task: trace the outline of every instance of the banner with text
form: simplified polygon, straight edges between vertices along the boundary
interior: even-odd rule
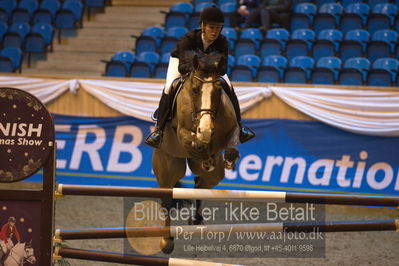
[[[378,137],[354,134],[337,129],[316,121],[283,120],[279,119],[255,119],[245,121],[257,134],[255,139],[239,146],[241,158],[234,171],[226,171],[226,176],[217,188],[242,189],[324,192],[338,192],[366,194],[395,195],[399,194],[399,138],[395,137]],[[154,124],[130,117],[95,118],[55,115],[57,147],[57,183],[74,184],[111,185],[145,187],[156,187],[157,183],[154,177],[151,164],[152,149],[144,144],[144,139],[150,132]],[[193,183],[192,173],[188,170],[182,182],[190,188]],[[26,181],[38,181],[40,176],[36,175]]]

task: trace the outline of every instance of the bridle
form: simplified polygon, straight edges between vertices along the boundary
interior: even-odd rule
[[[195,117],[197,117],[199,113],[199,119],[201,119],[203,115],[208,114],[210,114],[213,120],[216,116],[217,110],[213,110],[208,108],[204,109],[195,110]],[[194,74],[193,77],[202,83],[212,83],[212,84],[217,82],[220,81],[220,78],[209,80],[204,80],[203,78],[199,77],[198,76]]]

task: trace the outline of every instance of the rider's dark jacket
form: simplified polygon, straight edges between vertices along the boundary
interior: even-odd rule
[[[183,75],[188,73],[192,71],[193,65],[192,67],[193,58],[194,54],[198,54],[202,53],[209,54],[215,52],[221,53],[224,57],[223,69],[221,69],[220,74],[223,75],[227,72],[228,48],[228,42],[226,38],[221,34],[219,34],[218,38],[213,42],[209,46],[205,51],[204,49],[201,34],[202,34],[200,29],[196,29],[186,33],[178,43],[174,49],[171,53],[171,57],[179,58],[179,64],[178,71]]]

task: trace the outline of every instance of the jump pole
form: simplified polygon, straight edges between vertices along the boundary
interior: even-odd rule
[[[59,184],[54,197],[61,197],[65,195],[96,196],[136,197],[161,198],[173,199],[212,200],[238,201],[271,202],[296,203],[332,204],[341,205],[351,205],[374,206],[399,207],[399,197],[358,196],[358,195],[327,194],[317,193],[295,193],[287,192],[265,191],[237,190],[201,189],[177,188],[143,188],[121,187],[97,186],[87,186],[67,185]]]
[[[55,239],[60,241],[65,240],[99,239],[114,238],[147,237],[172,237],[177,235],[182,232],[193,232],[193,235],[198,235],[209,232],[223,232],[227,233],[244,232],[313,232],[317,227],[319,232],[347,232],[370,231],[394,231],[399,232],[399,219],[395,220],[358,221],[340,221],[318,222],[311,222],[301,223],[295,222],[273,223],[236,224],[210,225],[192,225],[180,226],[137,228],[106,228],[72,229],[57,229],[55,233]]]
[[[85,260],[97,261],[114,263],[125,264],[143,265],[154,266],[233,266],[233,264],[226,264],[203,261],[174,258],[169,258],[149,256],[138,255],[134,255],[119,253],[115,253],[99,251],[78,249],[71,248],[55,247],[54,258],[60,259],[63,258],[67,258]]]

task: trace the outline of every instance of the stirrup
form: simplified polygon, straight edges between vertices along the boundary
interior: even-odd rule
[[[145,140],[145,144],[146,144],[154,148],[159,148],[161,143],[162,135],[161,137],[162,133],[161,130],[157,129],[148,136]]]
[[[239,139],[241,143],[244,143],[250,140],[255,137],[255,133],[250,128],[243,126],[240,128]]]

